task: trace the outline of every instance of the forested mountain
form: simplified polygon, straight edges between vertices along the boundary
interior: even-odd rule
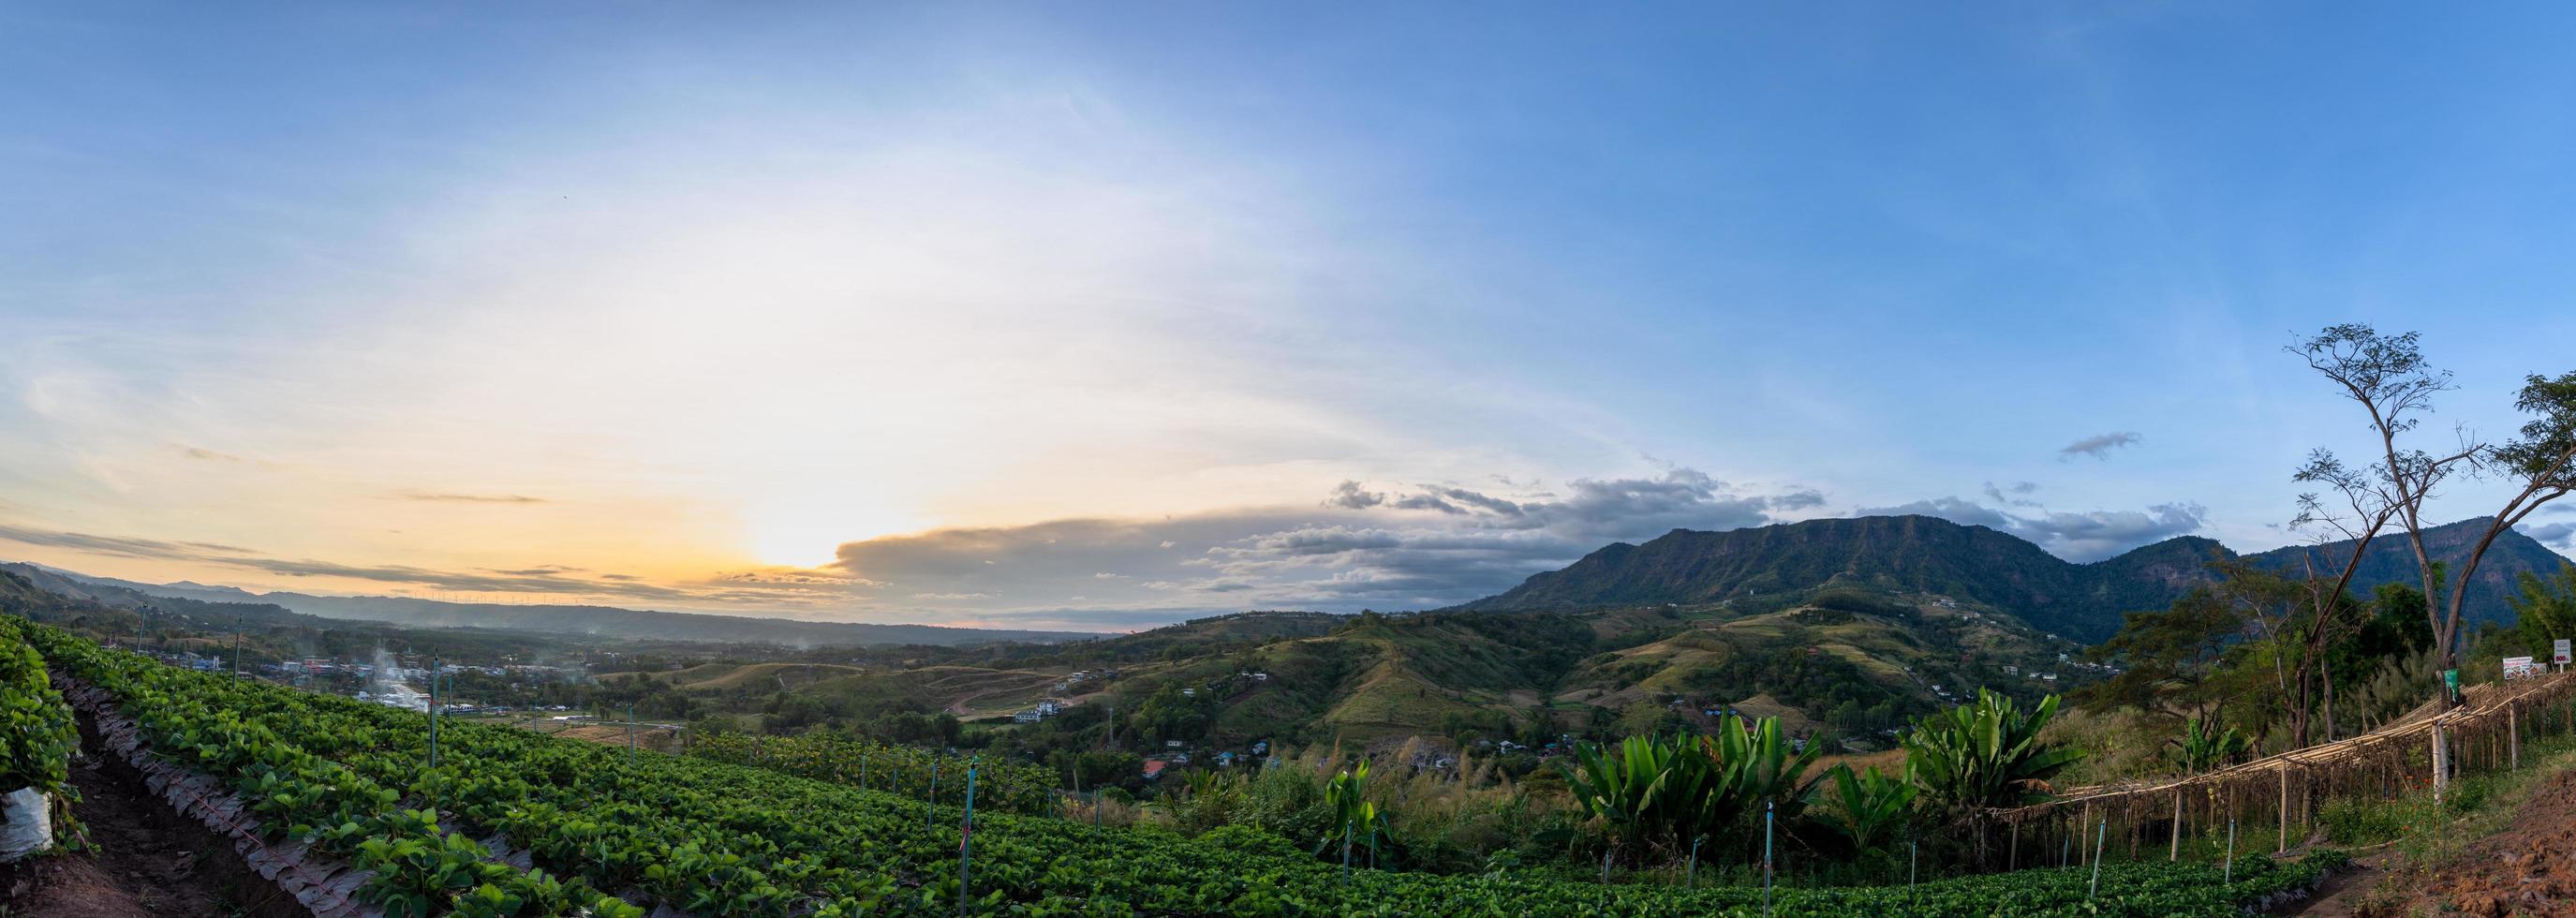
[[[1988,604],[2043,630],[2094,643],[2115,632],[2125,612],[2163,608],[2189,587],[2210,577],[2208,562],[2238,557],[2213,539],[2174,538],[2087,565],[2064,561],[2025,540],[1996,530],[1919,515],[1816,520],[1720,532],[1676,530],[1642,545],[1612,544],[1559,571],[1536,574],[1512,590],[1458,607],[1467,610],[1570,609],[1635,603],[1709,603],[1739,601],[1835,586],[1943,595]],[[2505,597],[2521,571],[2549,571],[2569,561],[2524,535],[2509,531],[2488,551],[2473,584],[2468,613],[2473,620],[2511,621],[2512,613]],[[2377,583],[2415,580],[2410,549],[2401,534],[2374,542],[2354,589],[2364,593]],[[2486,522],[2474,519],[2427,530],[2427,549],[2440,558],[2459,558]],[[2297,565],[2305,552],[2323,560],[2336,554],[2328,548],[2287,547],[2250,556],[2250,560],[2286,569]]]
[[[2571,560],[2518,531],[2507,531],[2488,549],[2471,581],[2466,615],[2471,622],[2513,623],[2516,618],[2507,598],[2524,572],[2547,575]],[[2384,535],[2371,544],[2355,577],[2356,591],[2365,593],[2376,584],[2391,582],[2417,583],[2420,579],[2412,547],[2401,529],[2393,537]],[[2435,559],[2450,562],[2454,569],[2483,532],[2488,521],[2479,517],[2425,530],[2426,551]],[[2311,557],[2320,569],[2343,562],[2348,542],[2318,548],[2293,546],[2253,555],[2250,559],[2292,574],[2302,573]]]

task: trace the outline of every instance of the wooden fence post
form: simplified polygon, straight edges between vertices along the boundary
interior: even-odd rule
[[[2509,702],[2507,707],[2508,719],[2508,729],[2510,748],[2510,769],[2518,770],[2519,749],[2518,708],[2515,703]]]
[[[2279,819],[2279,840],[2276,853],[2286,853],[2289,815],[2289,802],[2287,768],[2286,764],[2278,769],[2280,790],[2278,815]]]
[[[2093,824],[2093,804],[2088,800],[2085,806],[2082,824]],[[2078,860],[2078,864],[2089,863],[2089,861]],[[2080,824],[2078,830],[2080,834]]]
[[[2442,726],[2437,716],[2431,729],[2432,785],[2436,801],[2439,802],[2447,785],[2447,752]]]
[[[2183,819],[2183,792],[2178,786],[2174,793],[2173,823],[2170,831],[2169,862],[2178,861],[2179,849],[2179,840]]]

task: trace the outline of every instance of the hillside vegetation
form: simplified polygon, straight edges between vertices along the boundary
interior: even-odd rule
[[[1561,570],[1534,575],[1509,591],[1457,607],[1466,610],[1572,609],[1650,603],[1762,605],[1781,595],[1832,587],[1939,594],[1972,600],[2015,615],[2039,629],[2091,644],[2109,638],[2128,612],[2165,608],[2190,588],[2210,581],[2209,563],[2239,557],[2213,540],[2189,536],[2166,540],[2091,564],[2070,563],[2010,534],[1921,515],[1817,520],[1719,532],[1677,530],[1640,545],[1613,543]],[[2568,561],[2520,532],[2507,531],[2489,551],[2472,584],[2472,621],[2512,621],[2509,597],[2521,573],[2553,573]],[[2400,539],[2373,542],[2353,589],[2415,579],[2411,550]],[[2464,555],[2486,521],[2470,520],[2426,530],[2427,551],[2444,560]],[[2285,548],[2244,557],[2259,566],[2290,573],[2308,555],[2335,558],[2338,545]]]
[[[1783,716],[1804,735],[1822,729],[1867,748],[1866,739],[1983,685],[2034,695],[2052,685],[2036,678],[2076,645],[2048,639],[2006,614],[1940,597],[1831,590],[1785,601],[1786,608],[1749,615],[1723,605],[1620,607],[1571,613],[1459,611],[1354,617],[1329,634],[1279,640],[1239,650],[1127,666],[1102,700],[1137,713],[1132,723],[1148,724],[1163,704],[1192,709],[1199,729],[1176,737],[1225,744],[1267,739],[1311,744],[1420,736],[1456,740],[1512,737],[1540,745],[1559,735],[1705,726],[1728,709]],[[1175,697],[1167,687],[1209,690]],[[2069,666],[2063,682],[2070,685],[2079,671]]]

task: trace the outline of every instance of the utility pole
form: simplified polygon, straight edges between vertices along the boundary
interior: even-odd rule
[[[433,656],[430,674],[428,707],[429,723],[429,767],[433,769],[437,767],[438,748],[437,744],[438,738],[439,702],[438,685],[440,665],[439,658]]]

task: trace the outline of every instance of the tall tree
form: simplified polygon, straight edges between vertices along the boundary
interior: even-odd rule
[[[2336,385],[2368,414],[2370,430],[2377,436],[2381,459],[2367,471],[2378,502],[2390,508],[2408,535],[2426,596],[2438,595],[2437,572],[2422,537],[2424,504],[2440,483],[2473,462],[2485,447],[2465,442],[2455,451],[2436,456],[2400,444],[2404,436],[2418,427],[2437,393],[2454,389],[2450,372],[2433,369],[2420,351],[2420,332],[2384,336],[2367,324],[2333,325],[2288,349]],[[2436,611],[2428,607],[2428,620],[2439,644],[2451,643]]]
[[[2088,708],[2108,709],[2131,707],[2178,722],[2216,718],[2240,693],[2238,680],[2212,678],[2232,648],[2239,646],[2246,624],[2244,615],[2212,585],[2200,585],[2183,594],[2165,611],[2127,613],[2122,629],[2109,640],[2085,652],[2090,662],[2120,664],[2110,678],[2076,688],[2070,695]]]
[[[2512,441],[2485,450],[2478,458],[2481,470],[2492,472],[2512,486],[2511,496],[2485,527],[2451,579],[2446,605],[2448,614],[2435,632],[2447,668],[2456,668],[2457,634],[2463,621],[2467,589],[2483,556],[2497,539],[2542,506],[2576,491],[2576,371],[2553,378],[2530,374],[2515,403],[2518,410],[2533,417]]]
[[[2289,723],[2292,749],[2309,745],[2318,704],[2316,689],[2327,655],[2326,636],[2350,633],[2357,625],[2334,627],[2331,622],[2357,619],[2339,592],[2322,603],[2327,610],[2321,615],[2311,603],[2318,578],[2294,579],[2244,562],[2224,562],[2214,566],[2224,578],[2212,586],[2217,598],[2231,606],[2259,639],[2247,664],[2269,663],[2274,677],[2275,705]]]
[[[2536,657],[2550,654],[2554,639],[2576,638],[2576,565],[2564,565],[2547,579],[2526,570],[2518,579],[2518,594],[2510,598],[2527,645]]]

